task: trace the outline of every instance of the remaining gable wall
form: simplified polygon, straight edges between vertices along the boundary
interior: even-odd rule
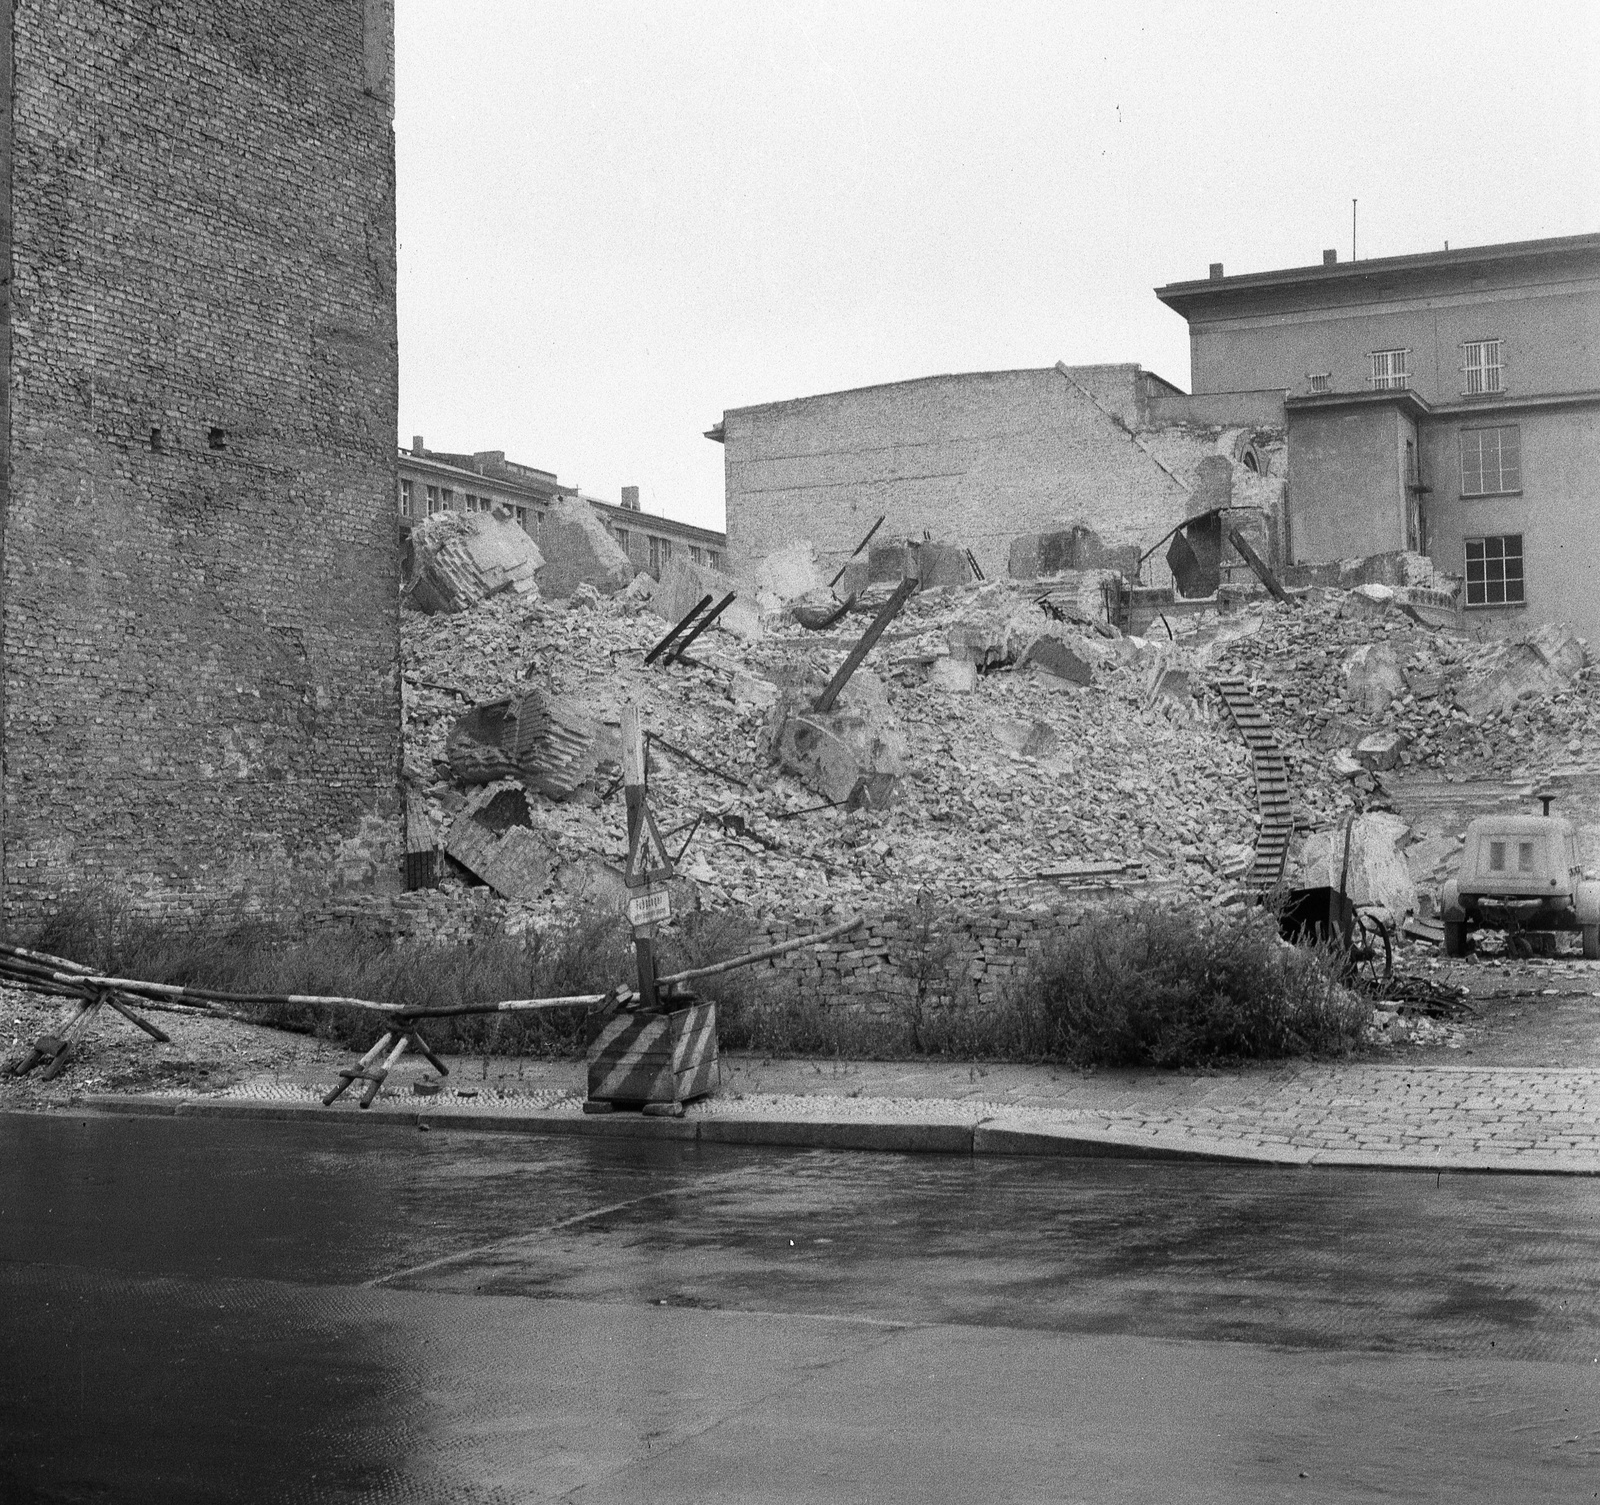
[[[391,20],[386,0],[126,0],[19,0],[8,12],[15,95],[9,130],[12,288],[7,315],[10,420],[3,522],[3,874],[6,923],[48,911],[73,892],[97,889],[147,911],[288,910],[340,883],[369,884],[399,867],[397,560],[393,516],[396,395]]]

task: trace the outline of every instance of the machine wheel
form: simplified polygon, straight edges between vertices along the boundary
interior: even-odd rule
[[[1444,937],[1443,946],[1445,956],[1462,957],[1467,954],[1467,926],[1465,921],[1453,922],[1446,920],[1443,924]]]
[[[1388,981],[1392,973],[1392,947],[1388,928],[1379,920],[1369,915],[1358,914],[1356,918],[1356,931],[1349,955],[1352,974],[1356,980],[1376,989]]]
[[[1600,960],[1600,924],[1581,926],[1582,951],[1583,957],[1588,960]]]

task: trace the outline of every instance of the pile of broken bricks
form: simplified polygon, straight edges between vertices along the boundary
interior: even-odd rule
[[[1248,756],[1210,687],[1224,673],[1245,677],[1276,728],[1288,760],[1299,825],[1328,831],[1380,791],[1388,760],[1460,777],[1569,765],[1584,747],[1600,748],[1600,690],[1581,643],[1556,628],[1490,644],[1390,606],[1379,590],[1311,590],[1293,607],[1263,601],[1173,643],[1123,636],[1095,615],[1099,580],[977,581],[924,588],[909,598],[826,714],[816,702],[897,582],[867,582],[836,616],[824,581],[797,565],[777,587],[684,566],[627,583],[596,544],[596,567],[558,599],[514,588],[486,595],[466,610],[403,616],[407,777],[416,824],[407,846],[434,844],[450,855],[448,886],[484,879],[499,892],[508,931],[543,926],[597,899],[621,905],[624,832],[616,780],[616,737],[622,704],[637,701],[650,734],[650,799],[679,871],[678,909],[734,910],[756,920],[916,902],[1052,908],[1083,872],[1130,874],[1130,884],[1225,902],[1248,866],[1258,815]],[[645,656],[689,605],[730,589],[740,600],[681,660],[645,667]]]

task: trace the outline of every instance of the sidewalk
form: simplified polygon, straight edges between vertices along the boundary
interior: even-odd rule
[[[1600,1175],[1600,1068],[1391,1064],[1298,1064],[1203,1075],[1121,1072],[1081,1074],[1047,1067],[788,1061],[729,1056],[719,1092],[689,1107],[681,1120],[645,1118],[635,1113],[584,1115],[582,1063],[508,1063],[491,1079],[475,1060],[458,1063],[436,1097],[411,1094],[419,1070],[397,1071],[372,1109],[363,1113],[348,1097],[329,1109],[318,1100],[329,1084],[297,1074],[255,1078],[215,1093],[180,1090],[137,1096],[94,1094],[76,1101],[100,1112],[197,1114],[375,1123],[396,1126],[646,1137],[725,1143],[955,1153],[1207,1159],[1261,1164]]]

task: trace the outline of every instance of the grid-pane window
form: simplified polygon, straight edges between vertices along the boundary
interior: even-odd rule
[[[1521,534],[1465,539],[1466,601],[1467,606],[1497,606],[1523,603],[1525,599],[1523,544]]]
[[[629,530],[622,528],[617,528],[615,531],[615,537],[618,544],[624,553],[629,552],[629,541],[630,537]]]
[[[441,488],[441,494],[443,510],[452,510],[454,507],[454,493],[452,488]]]
[[[1408,360],[1408,349],[1371,352],[1372,384],[1374,389],[1405,388],[1409,386]]]
[[[707,550],[707,561],[710,567],[718,570],[721,566],[721,560],[719,552],[715,550]]]
[[[1469,396],[1503,391],[1500,343],[1499,339],[1466,343],[1464,347],[1463,372],[1463,391]]]
[[[412,515],[413,503],[413,482],[408,479],[401,479],[400,484],[400,514],[408,517]]]
[[[690,562],[696,565],[700,565],[703,560],[703,552],[701,548],[690,544],[689,549]]]
[[[441,501],[438,487],[430,485],[426,487],[428,515],[432,515],[441,510]]]
[[[1460,436],[1461,458],[1461,495],[1466,496],[1494,495],[1520,491],[1522,484],[1520,470],[1520,428],[1514,424],[1487,428],[1462,430]]]

